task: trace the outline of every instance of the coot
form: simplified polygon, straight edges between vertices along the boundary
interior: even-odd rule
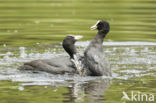
[[[60,57],[48,59],[43,59],[35,60],[30,62],[24,63],[24,65],[19,67],[18,69],[23,70],[29,70],[38,71],[42,71],[55,74],[73,73],[77,73],[77,68],[75,68],[75,65],[71,59],[74,60],[74,55],[76,55],[76,50],[75,45],[74,45],[77,40],[83,37],[81,36],[68,36],[66,37],[65,37],[62,44],[64,49],[65,49],[65,51],[70,55],[70,59],[69,57]]]
[[[95,37],[91,42],[89,45],[86,49],[84,53],[84,59],[85,67],[90,70],[92,74],[91,75],[96,76],[100,76],[104,75],[107,76],[111,76],[111,70],[110,65],[104,53],[102,44],[105,37],[110,30],[110,26],[108,22],[106,21],[99,20],[96,24],[91,27],[91,29],[97,29],[98,31],[97,35]]]

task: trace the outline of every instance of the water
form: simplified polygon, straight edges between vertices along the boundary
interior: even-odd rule
[[[30,102],[37,102],[39,98],[47,98],[41,101],[44,102],[50,102],[48,101],[57,102],[90,102],[97,103],[105,101],[109,103],[117,101],[121,102],[122,92],[125,91],[127,92],[134,91],[144,92],[156,94],[155,86],[156,70],[156,43],[148,42],[107,42],[103,44],[105,52],[110,61],[113,73],[113,77],[104,77],[106,76],[98,77],[92,77],[88,76],[86,77],[82,77],[78,75],[74,75],[74,76],[66,74],[62,75],[55,75],[43,72],[20,71],[16,68],[21,65],[25,62],[37,59],[47,59],[52,58],[58,56],[62,57],[64,56],[68,56],[63,50],[60,43],[55,45],[54,44],[54,48],[45,49],[45,48],[28,49],[24,47],[19,47],[15,53],[13,49],[11,52],[4,53],[0,55],[0,61],[1,65],[0,70],[1,90],[4,95],[0,97],[0,99],[5,101],[6,99],[11,97],[15,99],[17,103],[21,101],[25,103]],[[76,45],[79,52],[83,52],[88,42],[77,42]],[[33,100],[29,100],[28,98],[33,98]],[[111,95],[116,94],[116,97]]]
[[[156,20],[156,1],[154,0],[63,0],[1,0],[0,3],[0,92],[0,103],[78,103],[76,102],[83,103],[130,103],[133,101],[125,101],[121,100],[124,91],[130,96],[131,92],[151,93],[156,96],[156,91],[155,87],[156,83],[156,32],[155,34]],[[64,37],[69,34],[76,35],[83,35],[84,38],[80,41],[76,43],[79,52],[83,52],[92,38],[95,36],[97,31],[91,31],[90,28],[99,19],[106,20],[110,23],[111,29],[105,40],[104,46],[104,50],[110,62],[113,73],[113,77],[82,77],[78,75],[55,75],[43,72],[19,71],[17,67],[28,61],[39,59],[46,59],[58,56],[68,56],[62,48],[61,43]]]

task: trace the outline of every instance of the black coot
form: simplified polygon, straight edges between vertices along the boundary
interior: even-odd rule
[[[76,49],[74,43],[75,45],[76,40],[80,39],[81,38],[83,37],[81,36],[67,36],[63,41],[62,45],[65,50],[70,56],[70,58],[68,57],[57,57],[57,58],[36,60],[30,62],[24,63],[24,65],[19,67],[18,69],[23,70],[29,70],[38,71],[42,71],[55,74],[73,73],[76,73],[77,70],[76,70],[75,66],[71,60],[72,59],[74,59],[74,55],[76,55]]]
[[[94,38],[86,49],[83,55],[81,56],[77,56],[76,51],[75,45],[74,45],[77,39],[79,39],[82,37],[76,37],[76,38],[72,36],[67,36],[63,41],[63,45],[62,45],[65,50],[70,56],[70,58],[65,57],[61,57],[49,59],[39,60],[32,61],[24,64],[23,66],[19,67],[19,69],[24,70],[37,70],[44,71],[50,73],[56,74],[71,73],[79,73],[80,75],[91,76],[100,76],[104,75],[107,76],[111,76],[111,70],[110,65],[104,53],[102,44],[105,37],[108,32],[109,32],[110,28],[109,23],[105,21],[98,21],[95,25],[90,28],[99,30],[98,31],[98,33],[95,38]]]
[[[100,76],[104,75],[107,76],[111,76],[111,70],[110,65],[104,53],[102,44],[105,37],[110,30],[110,26],[108,22],[100,20],[95,24],[95,25],[90,28],[93,29],[97,29],[98,31],[98,33],[86,49],[84,53],[84,59],[85,67],[90,70],[92,74],[90,75],[96,76]]]

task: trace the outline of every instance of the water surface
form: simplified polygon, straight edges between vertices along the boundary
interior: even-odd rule
[[[120,103],[123,95],[122,92],[125,91],[129,93],[132,91],[145,93],[149,93],[156,94],[155,84],[156,72],[156,43],[152,42],[104,42],[104,47],[105,53],[109,59],[111,64],[111,68],[113,72],[113,77],[107,77],[104,76],[100,77],[92,77],[88,76],[86,77],[82,77],[78,75],[70,75],[66,74],[62,75],[55,75],[43,72],[21,71],[17,70],[17,67],[21,65],[25,62],[38,59],[46,59],[53,58],[57,56],[61,57],[68,56],[63,50],[60,44],[53,45],[53,48],[47,46],[45,50],[45,48],[28,49],[24,47],[21,47],[15,51],[13,50],[9,52],[0,55],[0,61],[1,65],[0,70],[1,90],[2,92],[0,100],[6,101],[8,102],[7,98],[12,98],[16,100],[14,102],[24,103],[31,102],[29,103],[46,102],[69,102],[67,103],[74,102],[81,102],[85,103],[89,102],[93,103],[98,102],[96,103],[103,102],[114,103],[117,101]],[[77,42],[76,45],[79,52],[83,52],[88,42]],[[46,98],[44,99],[40,101],[41,98]],[[32,97],[34,99],[28,99]]]
[[[124,91],[130,96],[131,92],[140,93],[152,94],[156,96],[156,91],[155,87],[156,83],[156,25],[156,0],[0,0],[0,103],[78,103],[128,103],[132,103],[132,101],[121,100]],[[69,34],[78,35],[83,35],[84,37],[82,40],[76,43],[79,52],[83,52],[92,38],[95,36],[97,31],[91,31],[90,28],[99,19],[106,20],[110,23],[111,28],[110,32],[105,39],[104,50],[111,64],[113,75],[112,77],[81,77],[77,75],[55,75],[42,72],[21,71],[17,70],[17,67],[28,61],[39,59],[53,58],[57,56],[63,57],[67,55],[62,48],[61,43],[64,37]],[[143,103],[147,102],[144,99]],[[135,103],[139,102],[133,101]]]

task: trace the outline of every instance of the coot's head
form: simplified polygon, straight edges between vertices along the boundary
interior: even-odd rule
[[[64,50],[71,56],[69,57],[73,59],[73,55],[76,54],[76,50],[75,45],[74,45],[76,41],[82,38],[82,36],[75,36],[69,35],[65,37],[63,41],[62,45],[64,49]]]
[[[108,22],[107,21],[99,20],[98,20],[95,25],[94,24],[91,28],[92,30],[97,29],[99,30],[97,31],[101,31],[101,30],[105,32],[106,33],[108,33],[110,29],[110,26]]]

